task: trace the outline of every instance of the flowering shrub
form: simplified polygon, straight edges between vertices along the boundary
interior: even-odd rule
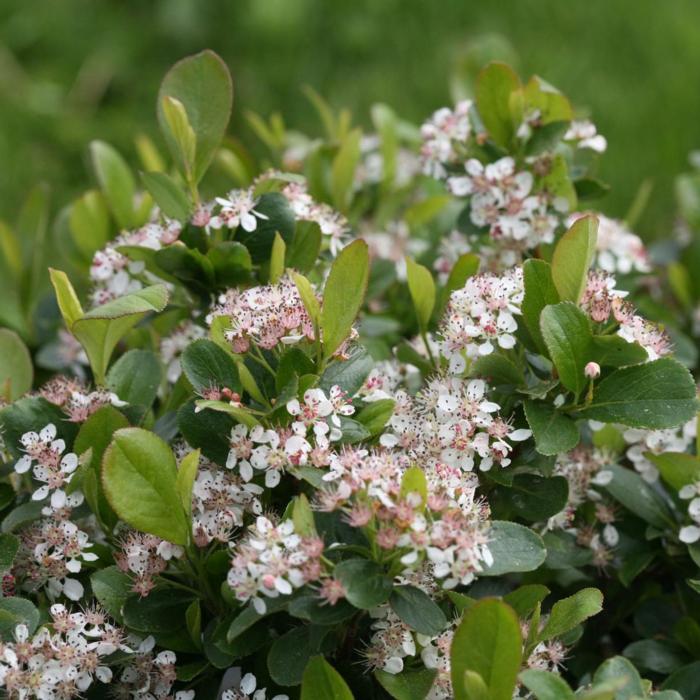
[[[140,141],[142,189],[119,153],[100,141],[90,146],[97,184],[58,216],[56,230],[68,242],[71,277],[51,264],[52,297],[42,288],[43,195],[31,194],[15,236],[3,231],[8,278],[15,284],[2,309],[2,410],[0,683],[7,698],[136,698],[140,699],[385,698],[416,700],[695,698],[700,692],[700,459],[697,452],[695,363],[699,291],[685,252],[664,271],[628,225],[591,211],[589,201],[607,189],[593,174],[606,142],[590,121],[576,120],[567,98],[536,76],[524,85],[507,66],[493,63],[480,72],[474,100],[439,110],[418,130],[379,104],[372,114],[377,134],[364,135],[314,95],[327,135],[314,141],[254,115],[249,122],[270,150],[262,170],[225,134],[232,102],[231,76],[216,55],[208,51],[177,63],[161,84],[157,115],[174,164],[170,169],[151,142]]]

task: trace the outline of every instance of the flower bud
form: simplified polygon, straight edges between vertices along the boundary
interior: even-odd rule
[[[594,379],[600,376],[601,370],[600,365],[595,362],[590,362],[585,365],[584,372],[585,376],[590,379]]]

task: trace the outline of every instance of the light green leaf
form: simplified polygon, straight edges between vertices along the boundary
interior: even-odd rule
[[[347,211],[350,202],[356,169],[360,158],[360,147],[361,133],[360,129],[354,129],[347,134],[343,140],[331,166],[331,193],[334,206],[339,210],[343,212]]]
[[[552,273],[551,266],[545,261],[537,259],[529,259],[523,264],[524,286],[525,291],[522,306],[522,315],[525,325],[541,353],[547,355],[547,349],[540,328],[540,315],[545,306],[558,304],[560,300],[559,295],[552,279]]]
[[[6,328],[0,328],[0,397],[4,398],[8,403],[17,399],[31,389],[33,380],[33,367],[31,357],[25,344],[15,332]]]
[[[696,456],[685,453],[671,452],[667,452],[660,454],[655,454],[651,452],[645,452],[644,457],[649,460],[657,467],[663,480],[678,492],[684,486],[693,483],[700,482],[700,458]]]
[[[185,513],[189,516],[191,512],[192,496],[193,487],[198,471],[200,459],[200,450],[198,449],[190,452],[183,457],[178,467],[176,479],[176,487],[180,497]]]
[[[15,630],[17,625],[22,624],[27,626],[30,637],[37,628],[40,620],[40,612],[29,600],[18,597],[4,597],[0,599],[0,640],[7,642],[14,642],[15,638]]]
[[[589,618],[601,612],[603,607],[603,595],[597,588],[584,588],[568,598],[560,600],[554,604],[544,627],[539,636],[539,642],[561,636]]]
[[[407,671],[397,674],[392,674],[384,671],[378,670],[374,672],[374,676],[382,687],[390,696],[396,700],[425,700],[433,684],[437,672],[432,669],[424,668],[418,671]]]
[[[578,305],[586,285],[588,272],[596,247],[598,221],[592,214],[577,219],[556,245],[552,260],[552,279],[562,301],[571,301]]]
[[[544,307],[540,317],[540,327],[543,339],[558,373],[561,383],[578,397],[588,383],[584,371],[586,364],[590,361],[592,337],[590,322],[587,316],[570,301]]]
[[[149,408],[155,399],[162,376],[162,369],[160,361],[157,355],[151,351],[133,349],[122,355],[112,366],[106,376],[107,387],[117,395],[121,400],[133,405]]]
[[[676,427],[693,418],[697,410],[696,389],[695,384],[688,370],[675,360],[667,358],[657,360],[616,370],[597,385],[591,403],[580,412],[581,417],[609,423],[617,423],[638,428],[661,429]]]
[[[401,498],[405,499],[411,492],[420,496],[423,506],[426,504],[428,495],[428,487],[425,472],[420,467],[414,466],[406,470],[403,475],[401,480],[400,493]]]
[[[511,700],[522,660],[522,641],[519,621],[514,611],[505,603],[496,599],[483,599],[464,611],[461,623],[455,632],[451,648],[451,670],[453,690],[455,700],[473,700],[464,687],[464,675],[466,671],[471,671],[481,676],[488,689],[488,700]]]
[[[323,302],[321,313],[321,326],[323,333],[323,353],[326,360],[332,356],[349,335],[353,324],[361,307],[367,287],[369,272],[369,259],[366,241],[358,239],[343,249],[333,263],[324,289]]]
[[[616,700],[635,700],[638,698],[642,698],[646,695],[642,681],[639,674],[632,664],[626,659],[620,656],[616,656],[606,660],[596,671],[593,678],[594,688],[599,684],[604,684],[610,682],[616,684],[616,691],[614,695]]]
[[[165,96],[177,99],[183,106],[196,138],[196,152],[193,177],[196,183],[202,178],[223,138],[230,116],[233,98],[233,89],[230,75],[225,63],[213,52],[208,50],[184,59],[174,65],[162,82],[157,103],[158,107],[158,118],[163,134],[180,169],[185,173],[185,167],[175,137],[167,123],[163,108]]]
[[[131,171],[122,156],[110,145],[101,141],[93,141],[90,145],[91,158],[97,179],[101,189],[120,228],[129,229],[135,227],[138,223],[134,208],[135,182]]]
[[[424,333],[427,331],[436,300],[436,290],[434,281],[432,275],[428,269],[407,257],[406,259],[407,271],[407,280],[410,294],[415,308],[420,330]]]
[[[276,232],[271,252],[269,278],[270,284],[276,284],[285,272],[285,260],[286,246],[283,238]]]
[[[567,416],[562,414],[550,403],[538,401],[526,400],[523,405],[528,423],[533,432],[537,451],[541,454],[550,456],[566,452],[576,447],[580,439],[580,434],[576,423]]]
[[[136,529],[155,535],[175,544],[186,545],[190,537],[190,529],[177,485],[177,468],[174,456],[168,445],[153,433],[139,428],[125,428],[115,433],[111,444],[104,454],[102,466],[102,481],[108,500],[119,517]]]
[[[305,494],[301,494],[292,500],[292,520],[294,524],[294,528],[295,532],[303,537],[312,537],[316,535],[316,530],[313,512]]]
[[[511,68],[504,63],[492,62],[481,71],[477,79],[476,94],[476,99],[479,115],[490,136],[496,144],[506,149],[510,144],[520,123],[522,115],[522,88],[519,78]]]
[[[173,154],[177,163],[182,169],[182,174],[188,183],[195,183],[194,175],[196,152],[196,137],[189,120],[186,109],[181,101],[171,96],[165,95],[162,101],[162,115],[177,152]]]
[[[103,247],[110,238],[110,224],[109,211],[103,195],[98,190],[89,190],[76,200],[70,208],[69,225],[73,241],[80,252],[86,260],[90,260],[95,252]]]
[[[573,692],[565,681],[557,674],[546,671],[534,669],[529,669],[521,673],[519,678],[525,687],[532,692],[537,700],[574,700],[575,696]]]
[[[353,700],[353,694],[339,673],[321,656],[314,656],[308,662],[303,674],[301,689],[301,700],[344,700]]]
[[[305,309],[309,316],[315,328],[320,327],[321,319],[321,308],[317,297],[312,285],[308,279],[299,273],[292,272],[291,275],[299,294]]]
[[[184,223],[188,221],[192,206],[185,191],[169,176],[162,172],[141,172],[141,179],[157,204],[165,215]]]
[[[519,617],[526,617],[549,595],[550,591],[546,586],[539,584],[526,584],[503,596],[503,600],[515,610]]]

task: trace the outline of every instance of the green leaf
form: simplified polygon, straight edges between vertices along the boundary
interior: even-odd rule
[[[176,150],[173,155],[186,181],[190,184],[196,183],[194,174],[196,153],[196,137],[189,120],[186,109],[180,100],[170,96],[164,96],[162,102],[162,114]]]
[[[18,624],[26,624],[30,637],[37,628],[40,620],[40,614],[38,609],[28,600],[18,597],[4,597],[0,599],[0,640],[7,642],[13,642],[15,639],[15,629]]]
[[[638,428],[661,429],[676,427],[693,418],[697,410],[696,389],[689,371],[674,359],[663,358],[642,364],[616,370],[597,385],[591,403],[580,412],[581,417],[611,423],[617,423]]]
[[[169,446],[153,433],[139,428],[125,428],[116,432],[112,442],[104,454],[102,468],[102,481],[108,500],[119,517],[136,529],[153,534],[175,544],[186,545],[190,540],[190,527],[177,486],[177,470],[175,459]]]
[[[673,518],[666,503],[656,490],[654,489],[636,472],[617,465],[612,464],[606,466],[604,470],[612,472],[613,478],[604,488],[612,497],[624,506],[632,513],[660,530],[675,526]]]
[[[256,211],[266,216],[266,219],[257,219],[256,229],[251,232],[246,231],[240,226],[236,231],[236,239],[247,247],[254,263],[264,264],[269,262],[274,241],[277,234],[284,240],[285,244],[290,244],[293,240],[296,222],[294,214],[286,197],[278,192],[269,192],[260,197],[255,207]]]
[[[279,597],[266,599],[266,609],[265,613],[261,614],[257,612],[251,603],[241,611],[231,623],[227,633],[227,641],[232,642],[249,629],[260,620],[281,610],[286,609],[290,602],[290,596],[279,596]]]
[[[333,386],[337,385],[351,397],[360,390],[376,363],[363,346],[355,346],[347,360],[339,360],[329,363],[319,380],[319,387],[328,393]]]
[[[533,432],[536,449],[540,454],[551,456],[566,452],[576,447],[580,439],[579,428],[569,417],[558,412],[556,408],[550,403],[537,401],[525,400],[523,405],[528,423]]]
[[[184,223],[188,221],[192,207],[186,193],[170,176],[162,172],[141,172],[141,179],[156,203],[165,215]]]
[[[379,399],[368,404],[356,414],[356,418],[369,432],[372,437],[381,434],[388,421],[393,414],[395,403],[394,399]]]
[[[287,263],[288,267],[293,268],[303,273],[312,269],[315,264],[321,248],[323,235],[318,223],[309,221],[297,221],[293,239],[287,250]]]
[[[616,656],[608,659],[600,665],[593,676],[594,686],[608,682],[614,682],[618,685],[614,696],[615,700],[637,700],[637,698],[642,698],[646,695],[643,684],[638,672],[628,660],[620,656]]]
[[[472,363],[470,370],[470,376],[486,378],[492,386],[497,385],[509,385],[520,386],[524,384],[525,380],[521,369],[503,354],[491,353],[490,354],[476,358]]]
[[[212,266],[216,279],[216,287],[222,287],[235,286],[249,279],[252,268],[252,261],[249,250],[242,244],[236,241],[223,241],[215,244],[208,252],[206,256]]]
[[[592,340],[591,351],[591,360],[602,366],[617,367],[627,366],[646,362],[648,358],[648,354],[646,350],[636,342],[629,342],[623,338],[617,335],[610,335],[606,336],[594,336]]]
[[[158,118],[163,134],[180,169],[185,173],[185,166],[175,137],[166,120],[164,110],[164,97],[176,98],[183,106],[190,125],[196,137],[196,152],[193,176],[196,183],[202,178],[223,138],[229,121],[233,98],[233,88],[229,72],[225,64],[214,52],[207,50],[195,55],[185,58],[174,65],[165,77],[161,85],[157,103],[158,109]]]
[[[515,610],[519,617],[523,618],[529,615],[535,608],[540,603],[549,595],[550,591],[546,586],[539,584],[526,584],[503,596],[503,600]]]
[[[470,695],[465,692],[463,680],[466,671],[472,671],[480,675],[487,687],[489,700],[511,700],[515,688],[522,657],[522,641],[519,621],[516,614],[508,605],[497,599],[484,599],[469,608],[464,612],[461,623],[455,631],[451,649],[451,671],[454,696],[455,700],[471,700]]]
[[[574,700],[575,696],[573,692],[565,681],[557,674],[541,670],[531,669],[522,672],[519,676],[520,680],[526,688],[532,692],[537,700]]]
[[[313,512],[305,494],[300,494],[291,501],[292,507],[292,518],[294,525],[294,529],[296,533],[304,537],[311,537],[316,535],[316,530]]]
[[[400,497],[404,499],[411,493],[418,494],[424,507],[428,498],[428,486],[425,472],[420,467],[414,466],[406,470],[402,476],[400,488]]]
[[[138,223],[134,208],[135,182],[131,171],[122,156],[110,145],[101,141],[93,141],[90,145],[90,152],[94,170],[101,189],[120,228],[127,229],[135,227]]]
[[[187,609],[195,595],[187,591],[168,589],[163,588],[154,590],[145,598],[135,595],[128,597],[123,606],[123,616],[125,625],[134,630],[151,634],[170,633],[186,627],[185,617]]]
[[[270,284],[276,284],[285,272],[285,260],[286,246],[283,238],[277,233],[275,233],[274,241],[272,247],[270,261],[270,265],[269,278]]]
[[[425,700],[433,684],[437,671],[433,669],[424,668],[418,671],[407,671],[397,674],[392,674],[384,671],[378,670],[374,672],[374,676],[382,687],[390,696],[396,700]]]
[[[578,305],[586,285],[588,272],[595,252],[597,236],[598,221],[592,214],[577,219],[556,245],[552,260],[552,279],[562,301],[571,301]]]
[[[558,304],[561,300],[552,279],[552,273],[551,266],[545,261],[537,259],[529,259],[523,264],[524,286],[525,291],[522,306],[522,316],[525,325],[541,353],[547,355],[547,349],[540,328],[540,316],[542,311],[546,306]]]
[[[406,271],[409,290],[416,312],[419,328],[424,333],[427,331],[436,300],[436,290],[434,281],[432,275],[428,269],[407,257],[406,260],[407,271]]]
[[[520,123],[522,114],[522,87],[519,79],[513,70],[504,63],[492,62],[485,67],[478,75],[476,88],[476,99],[479,115],[490,136],[495,143],[503,148],[507,148],[510,144]]]
[[[336,565],[334,573],[345,589],[347,601],[357,608],[364,609],[370,609],[388,600],[393,590],[391,579],[384,574],[382,567],[372,561],[358,558],[342,561]]]
[[[439,312],[442,311],[448,302],[453,291],[464,287],[468,279],[477,273],[479,269],[480,261],[479,256],[473,253],[463,253],[454,264],[449,274],[447,281],[440,294]]]
[[[603,607],[603,595],[597,588],[584,588],[568,598],[560,600],[554,604],[544,627],[539,636],[539,642],[561,636],[589,618],[601,612]]]
[[[445,628],[447,621],[445,615],[438,605],[423,591],[413,586],[407,585],[395,586],[389,600],[390,605],[399,618],[418,633],[434,637],[440,634]]]
[[[201,623],[202,616],[200,602],[198,599],[191,602],[186,611],[185,618],[186,620],[187,630],[192,640],[197,646],[201,645],[201,634],[202,636]]]
[[[304,671],[311,657],[319,653],[321,643],[329,628],[310,625],[305,625],[292,628],[273,642],[267,657],[267,667],[273,682],[283,686],[296,686],[302,682]]]
[[[534,571],[545,561],[546,551],[541,538],[529,528],[516,523],[494,520],[491,526],[488,545],[494,560],[493,566],[485,567],[482,576],[498,576],[508,573]]]
[[[131,592],[132,582],[131,577],[115,566],[110,566],[93,573],[90,578],[93,595],[104,609],[119,623],[123,623],[122,609]]]
[[[334,206],[342,212],[347,211],[350,202],[356,169],[360,158],[360,147],[361,133],[360,129],[354,129],[345,136],[331,166],[331,193]]]
[[[564,302],[545,307],[541,313],[540,322],[541,333],[550,356],[557,370],[561,383],[578,397],[589,382],[583,371],[586,365],[590,360],[592,336],[590,322],[587,316],[571,302]]]
[[[6,574],[12,567],[14,559],[18,551],[20,543],[19,538],[12,534],[8,533],[0,534],[0,574]]]
[[[14,401],[31,389],[33,380],[33,367],[31,357],[25,344],[15,332],[6,328],[0,328],[0,396],[8,402]]]
[[[107,387],[121,399],[131,405],[149,408],[155,399],[162,376],[162,368],[158,357],[151,351],[134,349],[129,351],[120,357],[109,370],[106,377]]]
[[[200,459],[200,450],[197,449],[185,455],[180,462],[177,473],[176,480],[176,486],[184,510],[189,518],[191,511],[193,485],[197,475]]]
[[[696,456],[684,453],[672,452],[666,452],[658,455],[651,452],[645,452],[644,457],[649,460],[657,467],[663,480],[671,486],[674,490],[679,491],[683,486],[700,481],[700,458]]]
[[[523,473],[515,475],[508,492],[513,508],[517,515],[531,522],[539,522],[544,521],[560,512],[567,504],[569,492],[568,482],[566,478],[559,476],[547,478],[534,474]]]
[[[311,658],[307,664],[303,674],[301,690],[301,700],[317,700],[321,698],[329,700],[353,700],[353,694],[339,673],[321,656],[316,656]]]
[[[465,696],[470,700],[490,700],[489,690],[484,680],[480,674],[475,671],[467,670],[464,673],[463,684]]]
[[[323,351],[325,360],[332,356],[349,335],[353,324],[361,307],[367,287],[369,272],[369,260],[367,244],[363,240],[358,239],[343,249],[333,263],[324,289],[323,302],[321,313],[321,326],[323,333]]]
[[[313,287],[307,278],[300,274],[292,272],[291,276],[294,282],[305,309],[309,316],[315,328],[320,327],[321,319],[321,308],[317,297]]]
[[[230,448],[229,441],[229,435],[234,423],[230,416],[223,412],[212,410],[195,411],[195,402],[191,401],[183,405],[178,411],[178,428],[190,446],[200,449],[205,456],[223,466],[226,462]]]
[[[180,359],[182,369],[195,391],[200,392],[215,387],[236,390],[240,387],[236,366],[231,356],[214,342],[206,339],[198,339],[186,347]]]
[[[109,211],[103,195],[98,190],[89,190],[74,202],[70,208],[69,223],[72,238],[77,248],[86,260],[92,259],[93,254],[107,243],[110,237],[110,224]]]

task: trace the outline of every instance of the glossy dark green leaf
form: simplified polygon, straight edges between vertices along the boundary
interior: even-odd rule
[[[550,403],[543,401],[537,401],[525,400],[523,404],[528,423],[533,432],[536,448],[539,453],[545,455],[557,455],[568,451],[576,447],[580,439],[580,434],[576,423],[567,416],[561,413]]]
[[[440,634],[447,624],[447,620],[441,608],[421,589],[408,585],[395,586],[389,600],[390,605],[398,617],[418,633],[434,637]]]

